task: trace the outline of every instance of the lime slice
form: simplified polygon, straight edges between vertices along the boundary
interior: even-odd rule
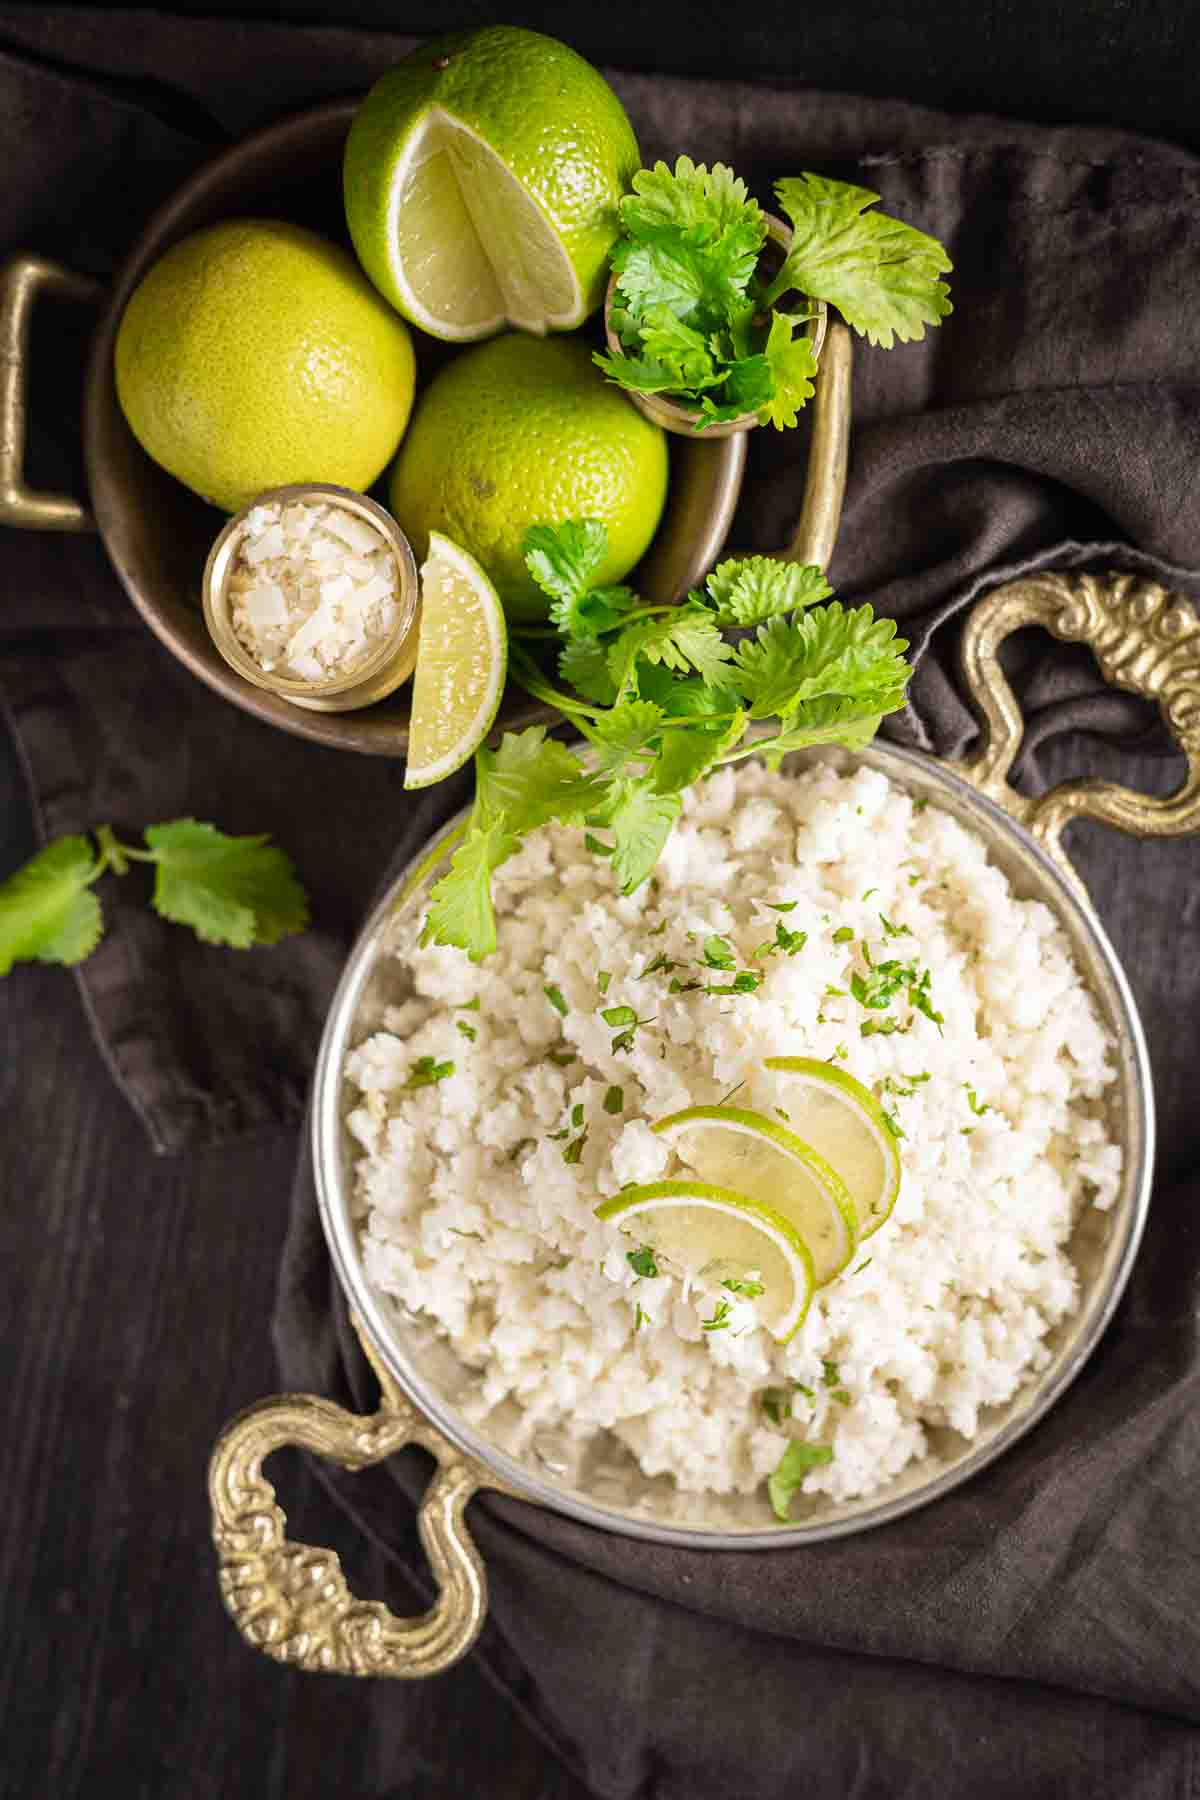
[[[493,26],[424,45],[377,83],[356,114],[347,143],[343,175],[347,222],[362,264],[381,292],[410,320],[439,339],[462,342],[493,335],[507,323],[534,334],[576,328],[602,299],[607,253],[617,233],[617,202],[641,162],[632,130],[614,91],[588,63],[558,41],[517,27]]]
[[[867,1088],[847,1072],[815,1059],[795,1057],[766,1058],[765,1068],[788,1078],[786,1107],[792,1127],[836,1169],[855,1198],[860,1221],[859,1241],[872,1235],[890,1217],[900,1188],[901,1166],[895,1136],[888,1127],[882,1108]]]
[[[439,533],[430,532],[429,554],[421,570],[421,620],[415,673],[405,788],[427,787],[460,768],[483,741],[497,713],[507,667],[507,638],[503,611],[496,590],[473,557]]]
[[[842,1178],[813,1147],[791,1131],[754,1111],[726,1106],[689,1108],[654,1123],[653,1130],[667,1139],[681,1159],[705,1179],[748,1193],[790,1221],[811,1251],[816,1286],[824,1286],[847,1265],[858,1239],[856,1209]]]
[[[814,1287],[812,1258],[804,1240],[788,1220],[759,1201],[734,1190],[699,1181],[667,1180],[628,1188],[595,1209],[597,1218],[614,1223],[640,1245],[648,1245],[667,1267],[667,1272],[719,1289],[722,1281],[753,1277],[764,1291],[754,1299],[759,1320],[779,1342],[786,1342],[804,1321]]]

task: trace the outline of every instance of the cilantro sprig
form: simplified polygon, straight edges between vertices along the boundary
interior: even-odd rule
[[[134,862],[154,866],[153,907],[164,919],[190,927],[203,942],[240,949],[277,943],[283,936],[302,930],[308,922],[307,899],[286,856],[264,836],[228,836],[210,824],[185,818],[145,828],[143,848],[120,842],[110,826],[99,826],[91,836],[74,835],[57,838],[0,884],[0,976],[7,974],[17,960],[76,965],[92,953],[104,933],[104,920],[99,897],[91,890],[104,874],[126,875]]]
[[[647,605],[627,588],[603,587],[598,580],[607,552],[607,530],[595,520],[532,528],[525,541],[527,567],[550,598],[557,645],[558,686],[520,641],[510,643],[510,671],[532,696],[555,708],[589,743],[590,768],[540,726],[503,737],[498,748],[477,751],[475,804],[445,873],[433,888],[422,941],[460,947],[478,962],[497,944],[490,880],[528,833],[551,821],[576,827],[626,895],[650,876],[680,813],[684,789],[719,766],[756,754],[774,768],[789,751],[824,742],[861,748],[872,739],[883,715],[902,706],[910,670],[893,620],[875,618],[870,605],[847,609],[834,599],[820,571],[762,556],[726,560],[681,605]],[[760,972],[743,970],[714,992],[749,993],[763,980]],[[794,955],[805,938],[782,927],[771,949]],[[704,956],[708,968],[734,971],[732,950]],[[548,1002],[561,1009],[561,994],[547,987]],[[734,645],[724,633],[740,627],[744,636]]]
[[[882,347],[919,338],[952,310],[947,285],[939,278],[953,266],[940,242],[914,227],[871,209],[880,197],[870,190],[807,172],[775,184],[776,201],[793,226],[791,246],[775,272],[765,268],[769,221],[742,181],[724,164],[698,165],[682,155],[672,169],[662,162],[633,176],[633,191],[620,202],[620,234],[611,254],[616,293],[609,319],[625,354],[594,357],[609,379],[632,391],[670,395],[697,409],[696,428],[754,413],[781,429],[792,426],[814,390],[815,361],[806,326],[814,299],[836,306],[850,327]]]

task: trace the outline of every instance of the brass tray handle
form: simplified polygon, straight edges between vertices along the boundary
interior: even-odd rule
[[[1182,835],[1200,828],[1200,621],[1192,607],[1153,582],[1127,574],[1105,576],[1045,574],[1020,579],[998,588],[972,608],[962,635],[961,658],[965,679],[987,726],[985,748],[960,770],[975,786],[1023,823],[1077,888],[1081,885],[1059,839],[1065,827],[1079,816],[1099,820],[1141,837]],[[1087,643],[1108,682],[1157,702],[1174,741],[1187,760],[1184,783],[1169,798],[1154,797],[1099,779],[1070,780],[1033,799],[1012,790],[1007,780],[1023,736],[1023,721],[1018,703],[999,665],[998,648],[1011,632],[1036,623],[1061,640]]]
[[[20,254],[0,267],[0,523],[18,528],[78,532],[93,532],[95,525],[85,506],[70,496],[34,492],[24,482],[24,459],[27,421],[26,382],[32,312],[37,295],[43,291],[80,303],[97,304],[102,294],[101,285],[54,262],[32,254]]]
[[[851,411],[852,342],[848,328],[839,321],[830,321],[819,361],[813,404],[813,421],[805,487],[799,521],[792,539],[780,560],[826,568],[831,558],[841,518],[847,476]]]
[[[382,1387],[381,1408],[372,1416],[358,1416],[314,1395],[282,1395],[253,1405],[231,1422],[218,1441],[209,1464],[209,1493],[222,1599],[247,1643],[277,1660],[313,1672],[414,1679],[438,1674],[466,1654],[479,1634],[487,1609],[486,1575],[462,1516],[468,1500],[484,1482],[484,1471],[458,1452],[416,1410],[377,1361],[360,1330],[360,1340]],[[380,1462],[411,1442],[423,1445],[440,1465],[418,1511],[419,1532],[439,1591],[434,1606],[424,1615],[401,1620],[382,1603],[358,1600],[350,1592],[335,1553],[288,1540],[286,1519],[261,1468],[267,1455],[291,1445],[328,1458],[353,1472]]]

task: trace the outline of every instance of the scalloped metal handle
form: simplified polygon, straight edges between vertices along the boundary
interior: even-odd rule
[[[358,1416],[313,1395],[285,1395],[259,1402],[234,1419],[219,1438],[209,1465],[209,1495],[222,1598],[246,1642],[277,1660],[313,1672],[412,1679],[434,1676],[465,1656],[477,1638],[487,1612],[487,1575],[464,1522],[465,1504],[482,1485],[498,1485],[421,1416],[374,1357],[360,1329],[360,1339],[383,1389],[380,1409],[371,1417]],[[335,1552],[289,1541],[285,1517],[261,1468],[266,1456],[286,1445],[306,1449],[354,1471],[376,1464],[412,1442],[429,1450],[440,1465],[418,1511],[419,1533],[439,1590],[434,1606],[423,1615],[402,1620],[381,1603],[356,1599],[350,1592]]]
[[[24,458],[27,420],[26,381],[32,313],[38,294],[44,291],[78,303],[98,304],[102,291],[99,284],[56,263],[32,254],[16,255],[0,268],[0,523],[19,528],[91,533],[96,528],[88,510],[71,496],[35,492],[24,482]]]
[[[1076,887],[1082,886],[1060,841],[1065,826],[1078,817],[1094,818],[1141,837],[1171,837],[1200,829],[1200,621],[1192,607],[1154,583],[1126,574],[1104,576],[1047,574],[1024,578],[997,588],[974,607],[964,630],[960,652],[965,678],[986,725],[986,743],[979,756],[959,769],[977,788],[1026,825]],[[1029,624],[1041,625],[1061,640],[1088,644],[1108,682],[1158,703],[1172,738],[1187,760],[1186,775],[1177,792],[1166,798],[1148,796],[1111,782],[1093,779],[1067,781],[1034,800],[1016,793],[1007,780],[1025,730],[1020,708],[997,660],[1000,643],[1013,632]]]

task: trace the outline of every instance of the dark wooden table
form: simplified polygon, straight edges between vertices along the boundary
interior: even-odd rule
[[[208,1524],[205,1466],[217,1432],[238,1409],[278,1388],[267,1328],[296,1144],[293,1131],[274,1130],[229,1147],[170,1160],[156,1157],[92,1043],[72,976],[58,967],[23,966],[0,984],[0,1225],[2,1237],[4,1382],[0,1384],[0,1793],[8,1800],[89,1800],[118,1792],[124,1800],[326,1800],[330,1794],[434,1799],[468,1793],[455,1773],[455,1748],[467,1726],[495,1771],[491,1800],[573,1800],[584,1792],[518,1721],[471,1662],[430,1683],[406,1686],[295,1674],[245,1647],[220,1604]],[[271,1466],[295,1536],[337,1548],[356,1591],[371,1592],[365,1550],[296,1456],[288,1451]],[[0,730],[0,880],[35,847],[21,779],[6,735]]]

